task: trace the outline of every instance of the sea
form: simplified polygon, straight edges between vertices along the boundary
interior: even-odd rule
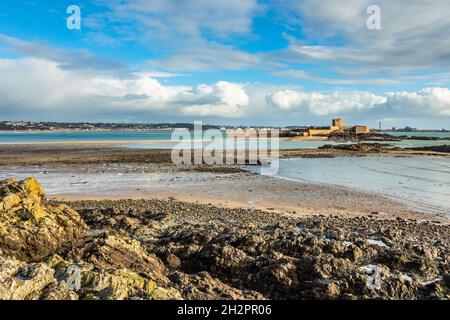
[[[450,157],[403,157],[381,156],[367,156],[365,157],[351,157],[319,158],[315,159],[305,158],[284,159],[280,160],[279,170],[275,177],[285,179],[317,184],[338,186],[385,196],[402,202],[408,205],[411,210],[436,213],[450,215]],[[248,170],[256,172],[264,172],[258,167],[249,167]]]
[[[76,142],[100,142],[109,141],[123,143],[123,147],[150,149],[170,149],[179,142],[171,140],[172,132],[166,131],[122,131],[118,132],[100,131],[98,132],[0,132],[0,144],[29,143]],[[450,144],[450,132],[438,132],[434,133],[426,132],[389,132],[389,134],[396,135],[423,136],[433,136],[449,138],[449,140],[427,141],[429,140],[407,140],[391,142],[381,142],[391,144],[402,148],[409,147],[434,146]],[[280,139],[279,149],[310,149],[318,148],[326,144],[336,144],[335,142],[325,141],[287,141]],[[248,142],[245,147],[248,148]]]

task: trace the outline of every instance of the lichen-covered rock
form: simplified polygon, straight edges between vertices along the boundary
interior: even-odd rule
[[[58,281],[60,282],[55,282],[49,285],[43,292],[40,298],[42,300],[78,300],[78,296],[75,291],[71,290],[68,285],[65,281]]]
[[[39,299],[44,289],[49,285],[55,283],[54,274],[54,270],[43,263],[36,263],[28,264],[13,258],[8,258],[0,256],[0,300],[35,300]]]
[[[162,286],[145,275],[140,275],[128,269],[111,269],[105,270],[84,262],[77,265],[56,255],[49,258],[46,262],[36,263],[26,263],[13,258],[7,258],[0,256],[0,300],[66,300],[89,299],[112,299],[116,300],[131,299],[152,299],[165,300],[181,298],[181,293],[173,286]],[[76,279],[71,278],[73,274],[68,273],[69,267],[77,266],[79,273],[74,274],[79,277],[79,287],[74,286]],[[171,282],[167,279],[167,283]]]
[[[114,259],[120,259],[120,253],[118,252],[119,244],[113,249],[100,246],[97,246],[98,251],[90,251],[91,249],[84,251],[82,246],[77,249],[82,253],[81,257],[85,254],[86,260],[75,257],[78,262],[74,262],[74,260],[66,260],[58,255],[53,255],[47,259],[46,264],[55,269],[55,277],[58,281],[62,281],[76,287],[78,282],[79,288],[76,289],[79,299],[117,299],[121,300],[126,299],[156,299],[160,300],[177,299],[181,298],[181,294],[166,276],[164,269],[151,268],[153,264],[141,247],[137,245],[135,249],[137,255],[138,253],[142,254],[141,261],[126,260],[120,260],[121,264],[115,264]],[[102,252],[106,254],[102,259],[92,259],[93,256]],[[130,257],[132,250],[128,247],[129,252],[123,251],[125,257]],[[70,268],[76,269],[78,273],[69,272]],[[111,257],[111,265],[105,262]],[[145,266],[144,259],[147,259],[148,265]],[[109,241],[114,243],[115,241],[122,242],[116,239]],[[107,256],[108,252],[115,254]],[[136,272],[130,269],[134,269],[138,272]]]
[[[294,217],[253,210],[229,209],[172,201],[86,201],[69,203],[81,213],[82,219],[72,210],[56,204],[52,206],[43,200],[43,192],[33,180],[22,182],[8,180],[0,182],[0,292],[3,299],[270,299],[450,299],[450,226],[443,224],[360,217],[334,217],[316,216]],[[86,233],[85,221],[90,229]],[[19,257],[27,262],[6,255]]]
[[[9,179],[0,181],[0,211],[2,214],[3,219],[10,217],[14,215],[18,218],[27,219],[44,217],[45,213],[44,209],[40,205],[41,199],[45,198],[45,193],[41,186],[37,182],[35,179],[30,178],[19,182],[14,179]]]
[[[110,300],[137,299],[153,299],[164,300],[177,299],[181,298],[181,294],[177,289],[169,287],[170,288],[161,287],[155,282],[127,269],[111,269],[100,271],[93,270],[82,272],[81,297],[87,299],[106,299]]]
[[[164,264],[155,254],[146,252],[139,242],[124,234],[111,234],[105,232],[100,234],[88,235],[71,244],[68,248],[62,248],[61,253],[68,259],[76,261],[81,261],[93,264],[99,268],[106,269],[127,269],[141,274],[145,273],[147,276],[160,284],[166,285],[170,282],[166,277],[166,270]]]
[[[22,181],[18,181],[14,179],[0,181],[0,255],[12,256],[24,261],[38,261],[47,256],[52,254],[60,247],[62,243],[76,239],[88,228],[77,212],[64,205],[56,206],[52,206],[46,203],[44,199],[45,193],[39,184],[33,179],[27,179]]]
[[[192,300],[214,300],[218,299],[229,300],[251,300],[255,299],[262,300],[267,298],[257,292],[249,290],[239,290],[228,285],[216,278],[214,278],[207,272],[200,272],[196,274],[187,274],[179,272],[176,272],[171,275],[171,279],[181,290],[185,299]]]

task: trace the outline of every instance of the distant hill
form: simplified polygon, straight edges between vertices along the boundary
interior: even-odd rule
[[[195,124],[191,123],[99,123],[81,122],[77,123],[63,122],[39,122],[17,121],[0,121],[0,131],[134,131],[132,130],[139,131],[151,130],[160,131],[166,131],[177,129],[186,129],[193,130]],[[222,126],[210,125],[203,125],[203,129],[218,129]]]

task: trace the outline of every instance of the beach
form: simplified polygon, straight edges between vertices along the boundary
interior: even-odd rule
[[[349,214],[354,213],[369,214],[373,212],[382,212],[392,214],[415,214],[403,203],[372,192],[361,192],[355,188],[341,187],[333,184],[311,183],[278,177],[262,176],[257,173],[259,166],[218,165],[193,165],[175,166],[171,160],[171,150],[123,148],[121,143],[111,143],[51,144],[5,145],[0,148],[0,176],[4,178],[14,177],[19,178],[35,177],[43,184],[52,199],[68,200],[75,199],[161,199],[174,198],[191,202],[212,203],[226,207],[240,207],[292,212],[299,214],[310,214],[316,212]],[[402,151],[367,153],[357,151],[306,149],[280,150],[280,159],[303,158],[310,159],[309,162],[328,161],[334,163],[345,157],[352,157],[357,161],[363,156],[379,156],[405,157],[418,156],[428,158],[436,153]],[[440,158],[447,159],[447,154],[439,154]],[[423,211],[420,216],[428,216]]]
[[[338,176],[328,183],[307,181],[309,176],[300,173],[304,180],[284,176],[267,176],[259,174],[260,165],[190,165],[176,166],[171,162],[171,150],[132,148],[116,142],[86,143],[44,143],[1,145],[0,150],[0,179],[8,179],[2,190],[24,190],[17,193],[17,210],[37,201],[27,186],[28,177],[34,177],[45,191],[47,196],[32,206],[54,214],[13,223],[7,217],[0,222],[8,232],[0,237],[0,247],[6,254],[22,261],[0,259],[4,272],[14,272],[15,268],[32,268],[32,264],[39,262],[49,275],[45,289],[38,286],[39,280],[32,277],[29,282],[35,297],[66,299],[327,299],[449,299],[449,216],[444,212],[439,213],[414,207],[407,201],[354,186],[338,186]],[[327,160],[348,168],[350,161],[381,159],[437,159],[446,163],[448,154],[425,151],[388,150],[377,148],[342,149],[293,149],[280,151],[282,175],[287,160],[293,166],[289,173]],[[79,290],[64,287],[62,280],[68,277],[67,268],[72,265],[79,266],[82,276],[82,282]],[[11,294],[25,294],[12,284]],[[112,284],[107,291],[102,285],[105,281]],[[31,233],[39,247],[29,242]],[[35,223],[39,225],[40,232],[33,231]],[[326,176],[326,162],[321,172]],[[42,218],[49,221],[42,227]],[[17,239],[12,246],[10,238]]]

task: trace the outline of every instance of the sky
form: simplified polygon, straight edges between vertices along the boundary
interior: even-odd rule
[[[366,124],[377,128],[380,121],[385,128],[410,126],[427,129],[450,129],[450,0],[296,0],[97,0],[85,1],[63,0],[1,0],[0,5],[0,120],[151,122],[189,122],[197,120],[215,124],[269,125],[274,126],[328,124],[333,117],[345,117],[347,124]],[[72,19],[73,11],[67,12],[68,7],[75,5],[80,8],[80,29],[68,28],[67,18]],[[368,20],[377,21],[380,28],[368,28]],[[379,13],[369,10],[375,5]]]

